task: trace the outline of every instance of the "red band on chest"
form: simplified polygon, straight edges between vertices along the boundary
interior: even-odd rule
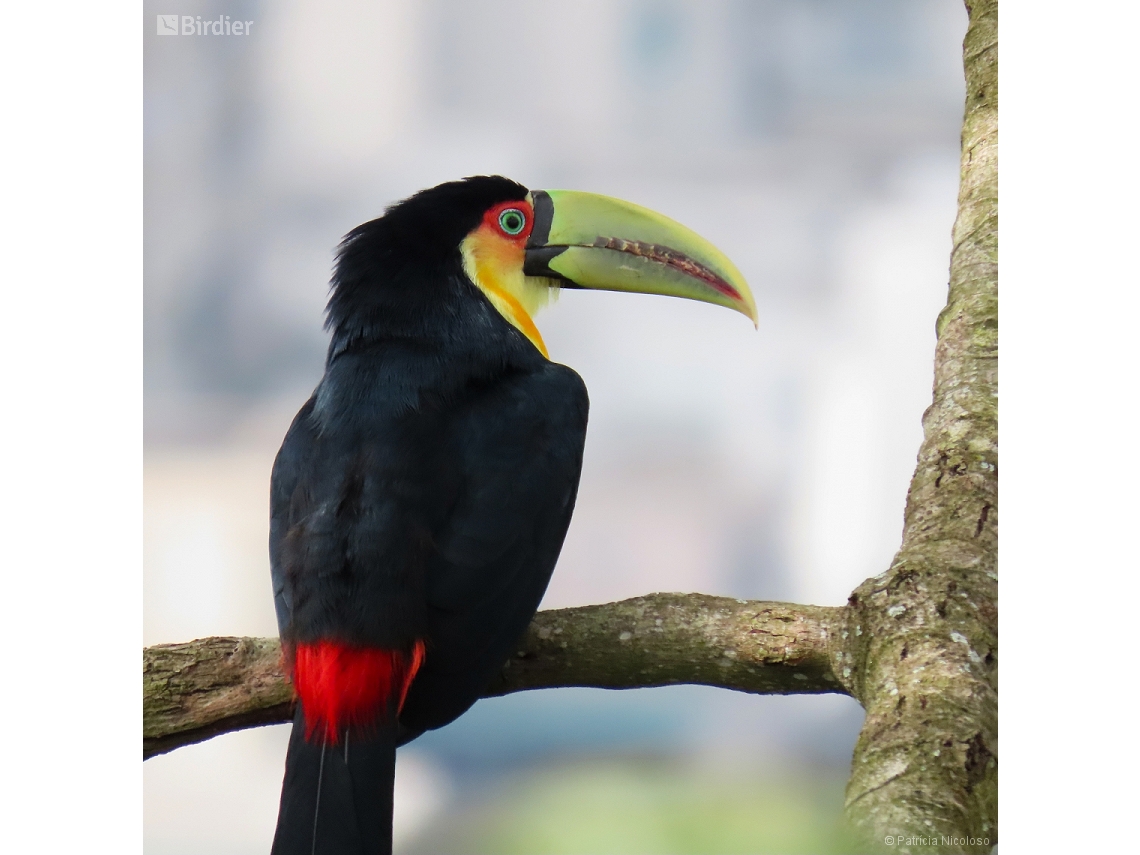
[[[340,732],[347,727],[370,727],[386,717],[394,699],[397,713],[402,707],[409,687],[425,657],[423,641],[416,641],[411,652],[353,646],[329,641],[319,641],[311,644],[297,644],[293,656],[292,681],[303,708],[306,724],[306,740],[312,741],[315,734],[331,744],[337,744]]]

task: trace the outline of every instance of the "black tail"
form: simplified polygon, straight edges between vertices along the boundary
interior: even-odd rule
[[[289,745],[279,815],[271,855],[390,855],[392,848],[392,811],[396,748],[395,724],[382,724],[366,738],[349,733],[336,745],[326,744],[316,735],[312,743],[305,740],[303,714],[298,706]]]

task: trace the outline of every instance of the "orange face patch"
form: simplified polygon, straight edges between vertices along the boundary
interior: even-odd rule
[[[546,358],[550,357],[531,315],[549,298],[549,287],[528,283],[523,271],[526,243],[533,228],[533,209],[527,201],[512,201],[494,206],[486,212],[480,225],[467,236],[461,246],[466,272],[494,306],[509,322],[523,333]]]

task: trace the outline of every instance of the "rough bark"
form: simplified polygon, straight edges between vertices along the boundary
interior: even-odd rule
[[[963,126],[959,212],[954,226],[948,302],[938,320],[933,403],[923,416],[924,439],[907,499],[903,543],[888,570],[859,586],[842,609],[755,602],[698,595],[658,594],[611,604],[539,613],[487,694],[560,686],[621,688],[698,683],[757,693],[847,692],[859,700],[868,713],[854,753],[846,813],[872,850],[899,852],[988,852],[997,836],[997,0],[966,0],[971,19],[963,50],[968,95]],[[292,700],[275,639],[216,638],[144,649],[144,758],[242,727],[288,721]]]
[[[657,594],[610,604],[540,612],[485,695],[496,696],[527,689],[573,686],[627,688],[696,683],[758,693],[808,693],[847,692],[832,670],[833,646],[843,609],[748,601],[702,595]],[[283,673],[280,646],[275,639],[209,638],[187,643],[155,646],[144,650],[144,759],[230,731],[291,720],[292,693]]]
[[[292,690],[283,673],[281,650],[278,639],[215,637],[185,643],[160,645],[143,649],[143,759],[235,730],[290,720],[293,698]]]
[[[977,0],[969,5],[970,22],[963,49],[968,94],[963,128],[959,213],[954,227],[948,303],[938,318],[933,403],[923,416],[924,437],[906,505],[903,544],[888,570],[855,589],[846,611],[847,639],[856,642],[841,652],[834,669],[868,713],[856,747],[847,794],[847,816],[871,844],[898,852],[989,852],[997,837],[997,1]]]

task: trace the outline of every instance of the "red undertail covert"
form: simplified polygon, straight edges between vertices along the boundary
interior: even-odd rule
[[[306,740],[312,742],[315,735],[334,745],[338,743],[341,731],[346,728],[368,728],[386,717],[395,698],[397,714],[402,707],[408,690],[424,658],[423,641],[416,641],[410,653],[395,650],[359,647],[323,640],[315,643],[296,645],[292,673],[292,680],[303,709],[306,723]]]

